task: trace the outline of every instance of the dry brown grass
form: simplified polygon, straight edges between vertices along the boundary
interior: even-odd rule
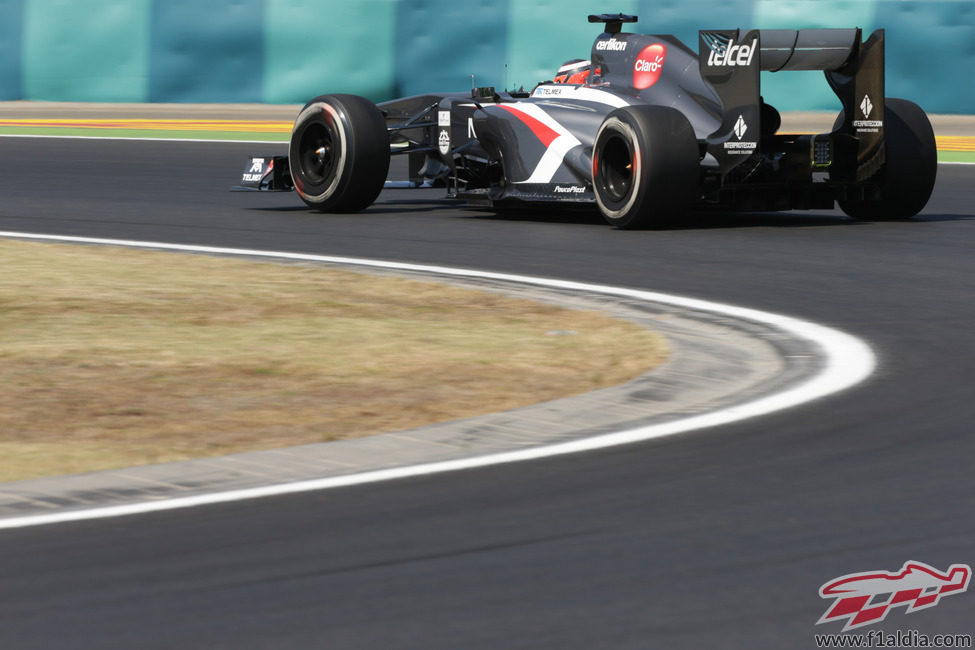
[[[512,408],[620,383],[648,370],[666,356],[666,343],[657,335],[598,313],[566,310],[544,304],[429,282],[354,273],[308,265],[289,265],[137,250],[0,241],[0,458],[0,480],[86,471],[361,436]]]

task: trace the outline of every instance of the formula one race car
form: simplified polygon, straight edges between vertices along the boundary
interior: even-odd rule
[[[350,95],[323,95],[308,102],[295,120],[288,156],[253,158],[245,169],[243,185],[253,189],[296,190],[307,205],[325,212],[356,212],[368,207],[386,185],[390,155],[408,155],[409,178],[401,186],[446,186],[448,196],[486,207],[525,202],[595,204],[608,223],[621,228],[654,227],[672,223],[689,210],[772,210],[833,208],[835,201],[850,217],[873,220],[910,218],[924,207],[933,189],[937,168],[935,139],[927,116],[914,102],[884,97],[884,30],[875,31],[864,43],[860,29],[756,30],[700,30],[698,55],[673,36],[624,33],[621,25],[638,20],[634,15],[606,14],[588,17],[606,29],[594,41],[589,59],[566,62],[553,81],[540,83],[530,92],[497,92],[492,88],[474,88],[470,94],[428,94],[379,103]],[[760,71],[821,70],[843,106],[831,133],[799,135],[779,134],[780,116],[760,95]]]

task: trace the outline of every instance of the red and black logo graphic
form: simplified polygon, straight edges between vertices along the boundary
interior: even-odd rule
[[[666,47],[659,42],[645,47],[636,58],[633,71],[633,86],[637,89],[645,89],[654,85],[659,79],[663,69],[667,53]]]
[[[970,565],[958,564],[952,565],[943,573],[921,562],[909,561],[897,572],[876,571],[845,575],[830,581],[820,587],[820,596],[825,599],[836,598],[835,602],[820,619],[817,624],[847,619],[843,631],[883,621],[892,607],[906,606],[906,614],[937,605],[943,596],[959,594],[967,590],[971,576]]]

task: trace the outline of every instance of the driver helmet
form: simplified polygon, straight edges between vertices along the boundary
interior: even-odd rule
[[[554,79],[555,83],[584,84],[589,74],[591,65],[591,60],[574,59],[564,63],[559,69]]]

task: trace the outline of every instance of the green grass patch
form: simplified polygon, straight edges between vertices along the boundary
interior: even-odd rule
[[[78,128],[53,126],[47,127],[6,127],[0,127],[0,135],[24,135],[66,137],[125,138],[169,140],[175,139],[274,142],[287,143],[290,137],[289,133],[221,131],[138,129],[116,128]],[[939,162],[975,162],[975,152],[963,152],[938,150],[938,158]]]
[[[938,153],[938,158],[939,162],[956,162],[975,163],[975,152],[940,151]]]
[[[0,127],[0,135],[20,135],[70,137],[127,138],[170,140],[175,139],[252,141],[267,142],[289,142],[290,133],[203,131],[156,130],[146,129],[100,128],[29,127]]]

